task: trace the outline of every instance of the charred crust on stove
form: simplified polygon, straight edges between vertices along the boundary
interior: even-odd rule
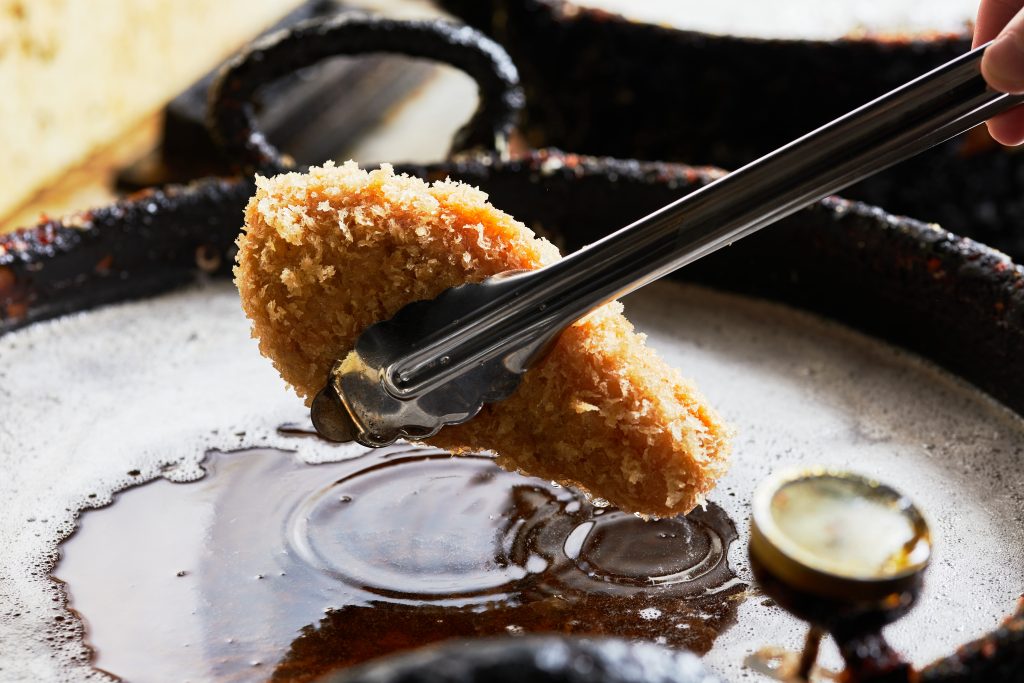
[[[133,195],[111,205],[59,219],[54,219],[0,236],[0,269],[12,274],[13,285],[0,288],[0,334],[35,321],[106,303],[150,295],[193,281],[197,272],[196,253],[199,246],[219,255],[219,274],[226,274],[234,253],[233,241],[241,221],[241,211],[254,186],[249,181],[210,178],[181,186],[169,186]]]

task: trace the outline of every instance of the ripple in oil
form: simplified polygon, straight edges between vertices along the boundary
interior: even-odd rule
[[[159,481],[123,492],[111,507],[83,514],[80,530],[66,542],[56,576],[68,584],[71,605],[83,618],[98,667],[130,680],[312,680],[326,671],[445,638],[551,631],[644,638],[705,653],[718,633],[731,623],[743,591],[727,564],[727,549],[736,536],[732,523],[714,503],[683,518],[646,522],[611,508],[596,507],[571,490],[501,470],[485,456],[453,456],[431,449],[400,446],[368,452],[343,462],[309,466],[287,451],[260,449],[208,453],[205,479],[185,485]]]

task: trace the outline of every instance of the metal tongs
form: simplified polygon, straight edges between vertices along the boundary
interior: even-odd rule
[[[334,365],[327,384],[312,402],[312,421],[320,435],[335,441],[355,441],[374,447],[389,445],[399,438],[422,439],[435,434],[442,426],[468,421],[486,404],[510,397],[524,374],[562,330],[598,306],[625,295],[669,273],[781,219],[822,198],[961,133],[1024,101],[1024,97],[994,92],[979,73],[985,44],[541,270],[498,275],[479,283],[454,287],[432,300],[411,303],[390,319],[368,327],[357,340],[353,351]]]

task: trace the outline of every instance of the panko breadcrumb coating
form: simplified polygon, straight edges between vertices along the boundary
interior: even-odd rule
[[[257,180],[257,192],[247,205],[245,231],[239,238],[236,283],[261,351],[308,403],[325,384],[334,361],[347,355],[363,328],[391,316],[411,301],[433,298],[447,288],[513,269],[535,269],[560,259],[557,248],[508,215],[490,206],[482,191],[451,180],[429,184],[412,177],[395,175],[390,166],[366,173],[350,162]],[[647,347],[615,302],[604,306],[565,330],[546,356],[525,375],[517,392],[503,402],[488,405],[468,423],[446,427],[427,442],[455,453],[493,451],[500,466],[582,489],[626,510],[662,517],[685,512],[700,504],[727,467],[728,429],[691,384]]]

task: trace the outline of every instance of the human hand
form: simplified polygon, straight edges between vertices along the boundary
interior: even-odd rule
[[[999,91],[1017,94],[1024,93],[1024,8],[1024,0],[982,0],[978,12],[973,43],[975,47],[993,39],[993,44],[987,49],[982,62],[982,73],[989,85]],[[1018,145],[1024,142],[1024,107],[1017,107],[990,120],[987,125],[993,138],[1004,145]]]

